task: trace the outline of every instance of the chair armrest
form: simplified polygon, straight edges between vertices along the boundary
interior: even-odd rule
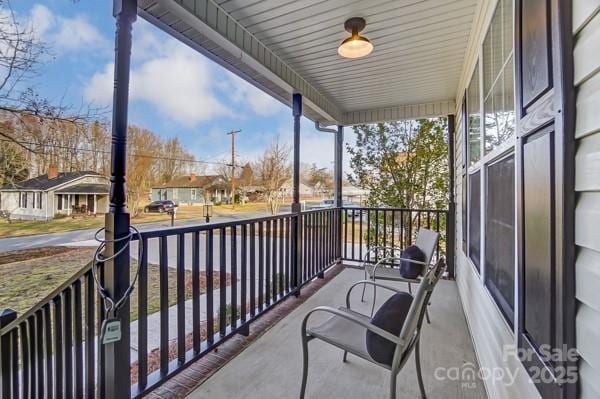
[[[302,336],[306,336],[306,327],[310,316],[317,312],[323,312],[332,314],[336,316],[341,317],[351,322],[355,323],[380,336],[398,345],[404,342],[397,336],[396,336],[372,324],[358,318],[350,313],[342,311],[341,310],[326,306],[321,306],[313,309],[304,317],[301,328]]]
[[[346,296],[346,308],[351,309],[350,302],[350,298],[352,290],[356,287],[360,285],[369,285],[385,289],[387,289],[396,293],[404,292],[403,291],[403,290],[392,287],[369,280],[362,280],[353,284],[348,290]]]

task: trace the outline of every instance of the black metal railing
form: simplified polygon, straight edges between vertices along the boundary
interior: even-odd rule
[[[429,209],[374,208],[373,208],[342,208],[342,260],[360,262],[365,261],[376,262],[381,252],[369,252],[368,249],[373,246],[388,246],[404,248],[415,243],[416,236],[419,228],[423,227],[440,233],[440,238],[436,250],[436,257],[445,256],[449,253],[448,248],[449,243],[447,239],[449,226],[447,210]]]
[[[251,322],[314,278],[323,277],[325,270],[340,260],[361,261],[370,245],[378,244],[404,247],[414,242],[418,229],[424,227],[440,232],[441,237],[437,250],[437,256],[447,254],[448,214],[446,210],[420,210],[380,208],[332,208],[321,210],[229,222],[146,231],[130,245],[131,268],[134,272],[139,264],[139,278],[130,300],[131,324],[121,328],[134,348],[130,370],[132,378],[131,397],[139,397],[150,391],[192,362],[212,350],[235,334],[248,334]],[[98,339],[105,314],[89,264],[31,309],[18,317],[15,312],[5,311],[0,315],[1,397],[43,398],[100,397],[110,379]],[[99,280],[103,282],[103,268],[99,267]]]
[[[95,345],[97,333],[94,322],[103,318],[103,311],[98,305],[98,297],[90,265],[82,269],[35,306],[17,318],[15,311],[6,311],[0,316],[1,398],[52,398],[93,397],[96,389],[96,357]]]
[[[131,325],[122,327],[122,334],[128,334],[136,355],[131,364],[132,397],[142,396],[195,360],[213,349],[236,333],[248,334],[250,322],[316,277],[322,277],[324,271],[340,259],[340,209],[322,210],[222,223],[141,232],[141,243],[133,242],[130,248],[131,268],[135,270],[139,261],[139,278],[131,299]],[[17,318],[14,312],[4,314],[0,320],[1,380],[2,397],[44,398],[101,397],[107,380],[103,351],[97,347],[97,339],[105,316],[89,264],[30,310]]]

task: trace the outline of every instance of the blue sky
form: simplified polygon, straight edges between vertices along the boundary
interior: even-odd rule
[[[131,124],[141,125],[165,137],[177,136],[185,146],[197,159],[214,161],[230,158],[230,138],[224,133],[233,129],[243,129],[236,139],[238,159],[244,161],[254,159],[276,137],[287,144],[292,142],[292,124],[291,109],[159,30],[139,17],[134,26],[129,120]],[[90,103],[100,106],[110,106],[112,98],[114,23],[111,0],[49,0],[43,1],[13,0],[12,5],[20,20],[30,21],[37,35],[51,47],[52,55],[46,61],[34,83],[39,92],[52,100],[77,106]],[[302,162],[333,168],[333,135],[316,131],[310,121],[303,117],[301,156]],[[351,131],[347,127],[345,134],[352,141]],[[349,161],[345,155],[344,164],[347,171]]]

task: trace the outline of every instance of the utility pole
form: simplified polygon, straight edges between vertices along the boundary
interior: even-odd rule
[[[232,205],[232,209],[235,209],[235,135],[239,133],[241,133],[241,129],[239,130],[233,130],[227,133],[227,135],[231,135],[231,140],[232,148],[231,150],[232,156],[231,169],[232,167],[231,178],[231,193]]]

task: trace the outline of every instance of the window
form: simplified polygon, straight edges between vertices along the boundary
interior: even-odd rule
[[[468,158],[470,167],[479,161],[481,157],[481,142],[480,107],[479,74],[479,64],[477,64],[474,71],[470,82],[467,89],[467,111],[468,147],[469,153]]]
[[[27,203],[28,193],[26,192],[22,192],[20,193],[19,202],[19,207],[22,208],[27,208]]]
[[[514,154],[487,166],[486,191],[485,228],[486,233],[485,248],[485,283],[507,320],[512,324],[514,310],[515,250],[515,167]]]
[[[35,200],[35,207],[39,209],[42,209],[42,193],[40,192],[38,192],[34,195],[36,195]]]
[[[60,194],[58,194],[57,197],[57,210],[62,210],[63,208],[63,196]]]
[[[192,200],[196,200],[197,198],[197,196],[196,189],[191,189],[191,198]]]
[[[480,171],[477,171],[469,176],[469,215],[468,219],[469,231],[469,237],[468,241],[469,251],[469,256],[479,271],[480,269],[481,229],[480,223],[481,219],[480,179],[481,175]]]
[[[483,44],[483,66],[484,122],[484,153],[488,154],[508,139],[513,136],[515,123],[514,102],[514,94],[512,26],[512,0],[500,0],[493,16],[491,24]]]

